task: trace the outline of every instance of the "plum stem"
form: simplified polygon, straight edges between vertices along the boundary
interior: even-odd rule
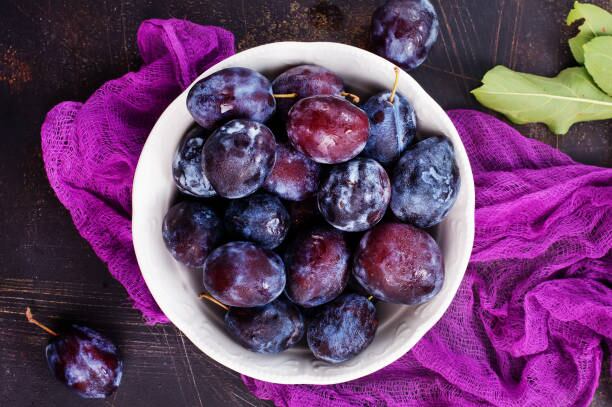
[[[369,301],[372,301],[374,297],[371,295],[367,298]]]
[[[47,327],[41,323],[34,319],[30,308],[28,307],[27,307],[25,312],[26,318],[30,323],[34,324],[53,336],[59,336],[59,334]]]
[[[344,97],[349,97],[351,98],[353,103],[356,104],[357,104],[361,101],[360,100],[359,96],[356,95],[348,92],[343,91],[339,94]]]
[[[393,104],[396,92],[398,87],[399,81],[399,69],[398,67],[394,67],[395,75],[395,79],[394,83],[389,100],[390,103]]]
[[[288,93],[284,94],[273,94],[273,97],[279,99],[285,98],[289,99],[291,98],[295,98],[299,95],[296,93]]]
[[[206,293],[203,293],[199,295],[199,298],[208,300],[209,301],[213,303],[227,311],[229,311],[229,307],[217,300],[213,297]]]

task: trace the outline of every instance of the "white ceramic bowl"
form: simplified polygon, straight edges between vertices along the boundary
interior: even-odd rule
[[[419,132],[445,134],[453,142],[461,178],[461,187],[457,201],[447,217],[439,226],[435,235],[444,257],[445,279],[441,292],[428,303],[414,307],[378,303],[377,307],[380,324],[373,343],[354,359],[335,365],[316,360],[305,346],[299,346],[276,355],[263,355],[250,352],[233,341],[224,331],[223,314],[216,306],[198,299],[198,294],[203,290],[201,273],[191,271],[176,262],[165,248],[161,233],[162,220],[177,192],[171,174],[171,161],[180,139],[193,122],[186,108],[187,90],[171,103],[154,126],[142,152],[135,175],[133,193],[133,238],[138,262],[146,282],[159,306],[172,322],[204,353],[226,367],[255,378],[271,382],[290,384],[332,384],[359,378],[385,367],[409,351],[442,316],[451,302],[462,280],[472,248],[474,233],[474,184],[468,157],[456,130],[445,112],[409,75],[402,71],[399,82],[399,92],[408,98],[416,110]],[[239,66],[251,68],[272,78],[288,67],[305,63],[321,65],[339,74],[351,90],[366,97],[374,92],[389,88],[393,81],[393,64],[367,51],[338,43],[314,43],[283,42],[264,45],[241,52],[219,63],[202,74],[201,79],[220,69]]]

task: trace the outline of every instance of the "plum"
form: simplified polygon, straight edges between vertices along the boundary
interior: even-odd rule
[[[272,91],[272,86],[269,80],[259,73],[248,68],[234,67],[224,69],[198,81],[190,89],[187,98],[187,108],[196,122],[207,130],[211,130],[232,119],[246,119],[264,123],[274,112],[276,104]]]
[[[364,149],[362,155],[376,160],[383,165],[389,165],[398,159],[401,154],[413,140],[416,134],[416,118],[414,109],[405,97],[396,92],[399,76],[399,71],[396,67],[396,81],[392,91],[378,93],[369,98],[362,107],[368,115],[370,122],[370,136]]]
[[[259,244],[262,248],[272,249],[280,245],[285,238],[289,230],[290,224],[289,213],[278,198],[272,195],[264,193],[257,193],[241,199],[231,201],[225,213],[225,226],[228,232],[240,238],[252,241]]]
[[[342,232],[326,227],[314,227],[299,233],[287,250],[284,257],[287,275],[286,294],[292,301],[304,307],[314,307],[328,302],[340,295],[346,286],[349,274],[349,263],[350,253]]]
[[[300,201],[306,199],[311,196],[317,191],[321,169],[319,164],[309,159],[304,155],[297,151],[287,144],[277,144],[276,159],[274,166],[265,181],[264,186],[266,190],[275,194],[284,199],[292,201]]]
[[[398,223],[385,223],[376,226],[362,237],[353,259],[353,274],[357,280],[366,291],[381,301],[410,305],[417,305],[428,301],[440,291],[444,280],[444,270],[442,257],[439,247],[433,238],[424,231],[410,225]]]
[[[174,181],[178,189],[182,192],[189,195],[201,198],[207,198],[215,196],[216,192],[204,174],[202,163],[202,149],[206,138],[207,132],[199,126],[196,126],[186,133],[181,142],[174,156],[172,167]]]
[[[235,199],[249,195],[262,186],[266,178],[274,166],[276,154],[276,144],[273,133],[264,125],[254,121],[237,119],[229,122],[217,129],[208,139],[203,148],[204,173],[219,195],[226,198]]]
[[[364,350],[373,341],[378,325],[375,306],[365,297],[355,294],[345,294],[334,301],[323,306],[310,323],[307,332],[307,339],[308,345],[315,357],[330,363],[341,363],[354,357]]]
[[[280,257],[270,250],[260,248],[251,242],[229,242],[217,248],[206,259],[203,269],[203,276],[204,286],[210,295],[222,303],[234,307],[253,307],[266,305],[278,297],[285,287],[286,279],[284,265]]]
[[[454,158],[454,148],[448,139],[442,136],[434,136],[416,144],[405,152],[395,166],[392,177],[392,193],[390,207],[395,216],[402,221],[410,223],[421,228],[429,228],[441,222],[446,216],[456,201],[460,185],[459,171]]]
[[[57,379],[73,390],[80,396],[84,398],[105,398],[112,394],[120,384],[123,372],[123,361],[116,346],[107,338],[93,329],[79,325],[72,325],[67,331],[51,339],[45,350],[46,359],[49,367]]]
[[[351,232],[363,231],[369,229],[382,219],[388,206],[391,195],[391,190],[389,178],[383,167],[374,160],[366,158],[357,158],[349,162],[332,167],[327,178],[322,184],[318,194],[318,206],[321,213],[328,223],[341,230]]]
[[[291,107],[298,101],[306,97],[318,95],[338,95],[342,92],[344,85],[343,80],[337,75],[331,71],[321,66],[308,64],[293,67],[285,71],[275,78],[272,83],[274,94],[290,95],[295,93],[295,97],[288,97],[276,98],[277,110],[285,119]]]
[[[201,202],[185,201],[176,204],[169,209],[164,218],[162,226],[162,236],[167,248],[176,260],[189,267],[195,268],[203,266],[206,257],[220,241],[223,235],[223,229],[221,220],[212,208]]]
[[[304,334],[305,328],[303,318],[298,307],[282,297],[280,297],[267,305],[251,308],[231,308],[226,314],[224,320],[227,331],[238,343],[247,349],[257,353],[272,354],[286,350],[300,341]]]
[[[425,60],[431,48],[438,37],[439,25],[437,14],[429,0],[388,0],[374,12],[371,25],[371,49],[377,54],[405,69],[413,69],[421,65]]]
[[[336,96],[320,95],[302,99],[295,104],[290,111],[287,123],[287,134],[293,146],[298,150],[314,161],[325,164],[334,164],[348,161],[359,154],[365,146],[369,135],[369,122],[367,114],[361,109],[342,98]]]

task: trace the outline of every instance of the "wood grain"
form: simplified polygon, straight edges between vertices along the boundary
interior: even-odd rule
[[[0,406],[63,406],[94,405],[123,406],[261,406],[270,404],[256,399],[243,386],[238,375],[206,357],[172,326],[147,326],[129,302],[122,287],[109,276],[105,268],[74,229],[69,216],[57,200],[47,182],[41,160],[39,130],[47,110],[62,100],[83,100],[104,82],[140,65],[135,39],[138,25],[144,18],[186,18],[198,23],[222,25],[235,33],[238,50],[280,40],[327,40],[367,47],[370,15],[382,1],[270,0],[261,1],[225,0],[167,2],[162,0],[82,2],[78,0],[1,0],[0,9],[0,149],[3,153],[0,166],[0,305]],[[441,34],[426,63],[412,74],[444,108],[480,108],[469,93],[488,69],[498,64],[533,73],[552,75],[573,62],[566,42],[575,30],[564,26],[564,19],[574,0],[434,0],[440,16]],[[47,337],[24,319],[25,306],[31,306],[39,318],[53,326],[64,321],[79,321],[97,327],[118,342],[127,360],[123,385],[108,401],[82,401],[50,378],[42,353]],[[580,162],[612,167],[612,126],[607,122],[577,124],[565,137],[556,137],[539,124],[519,127],[524,134],[560,148]],[[604,375],[593,406],[612,405],[612,382]],[[610,8],[610,0],[597,0],[597,4]]]

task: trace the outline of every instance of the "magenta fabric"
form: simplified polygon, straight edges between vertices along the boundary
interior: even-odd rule
[[[457,405],[539,406],[587,406],[598,383],[602,359],[602,342],[612,343],[612,170],[579,164],[551,147],[524,137],[508,125],[486,114],[461,109],[450,113],[470,156],[476,184],[476,239],[470,264],[457,296],[441,321],[406,355],[385,369],[353,382],[331,386],[283,386],[243,378],[247,386],[259,397],[272,400],[279,406],[434,406]],[[43,158],[50,182],[61,202],[68,208],[81,235],[88,240],[99,257],[106,262],[112,275],[124,285],[134,304],[150,323],[166,322],[142,280],[133,252],[130,227],[132,177],[143,143],[161,111],[205,68],[233,53],[233,35],[219,28],[199,26],[182,20],[150,20],[143,23],[137,37],[144,63],[140,70],[103,85],[86,103],[64,102],[49,112],[42,129]]]
[[[131,197],[133,176],[142,147],[157,118],[172,100],[206,69],[234,53],[234,38],[232,33],[217,27],[203,26],[183,20],[171,19],[167,20],[147,20],[140,25],[137,37],[143,65],[137,72],[131,72],[118,79],[107,82],[85,102],[64,102],[54,107],[48,114],[42,128],[42,150],[46,171],[51,185],[62,204],[68,209],[79,232],[91,245],[96,253],[108,266],[110,273],[125,287],[135,306],[150,323],[169,322],[159,309],[147,288],[138,267],[133,249],[131,231]]]

